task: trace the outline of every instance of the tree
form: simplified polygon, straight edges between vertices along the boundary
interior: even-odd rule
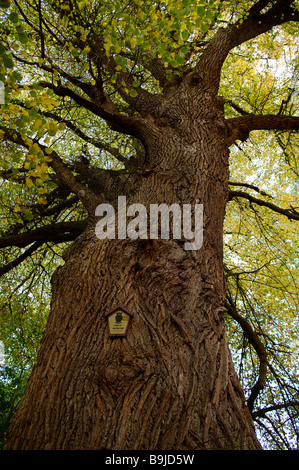
[[[0,246],[7,251],[1,272],[3,276],[45,250],[69,242],[63,253],[64,263],[53,273],[51,307],[37,360],[21,402],[11,422],[5,448],[11,449],[261,449],[252,421],[268,411],[255,408],[270,368],[265,334],[262,338],[256,320],[263,299],[271,305],[262,289],[254,302],[244,282],[257,272],[268,286],[271,270],[267,252],[254,269],[235,270],[223,263],[224,216],[234,238],[237,232],[236,210],[231,216],[228,202],[232,201],[255,222],[252,233],[272,224],[271,214],[278,218],[277,231],[284,231],[284,219],[295,224],[299,217],[293,195],[294,180],[286,179],[288,193],[292,195],[287,206],[281,206],[263,189],[250,182],[229,180],[230,147],[244,145],[254,131],[270,131],[294,174],[294,151],[299,121],[291,94],[284,83],[272,89],[278,94],[270,105],[271,85],[258,83],[258,73],[245,76],[253,95],[235,103],[229,87],[238,87],[236,55],[248,44],[254,58],[256,41],[263,40],[261,47],[267,50],[285,34],[290,38],[299,18],[296,1],[217,2],[207,1],[154,2],[40,1],[2,1],[2,80],[5,84],[6,104],[0,109],[3,161],[1,176],[16,197],[13,201],[3,198],[7,206]],[[148,215],[153,204],[190,205],[195,226],[196,204],[203,207],[203,245],[185,249],[192,236],[184,232],[177,236],[174,225],[170,237],[144,237],[138,217],[131,220],[131,238],[123,231],[119,196],[126,196],[127,207],[135,203],[136,213],[144,207]],[[237,321],[255,354],[254,361],[257,375],[246,401],[227,343],[226,322]],[[109,338],[106,313],[120,304],[134,313],[126,337]],[[116,238],[100,238],[96,229],[103,213],[96,208],[108,203],[116,210]],[[239,230],[245,244],[233,251],[243,256],[264,246],[247,232]],[[290,271],[295,271],[295,243],[288,225],[290,252],[294,253]],[[283,410],[298,409],[297,390]],[[236,67],[234,83],[229,84],[223,74],[232,72],[228,65]],[[260,151],[267,155],[267,145],[260,140]],[[279,194],[278,201],[289,201]]]

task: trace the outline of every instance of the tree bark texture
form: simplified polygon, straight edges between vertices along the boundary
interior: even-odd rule
[[[6,449],[165,449],[191,450],[206,449],[260,449],[242,389],[236,375],[228,347],[223,317],[225,294],[222,254],[223,224],[228,193],[228,130],[224,119],[222,99],[205,90],[187,83],[164,99],[158,118],[147,118],[147,126],[142,137],[147,153],[140,182],[134,193],[127,196],[127,203],[141,203],[148,208],[151,203],[203,204],[204,214],[203,247],[196,251],[186,251],[181,240],[98,240],[93,222],[68,250],[65,265],[58,268],[52,279],[53,294],[51,311],[37,361],[23,399],[11,423]],[[106,313],[120,303],[135,313],[125,338],[109,338]]]

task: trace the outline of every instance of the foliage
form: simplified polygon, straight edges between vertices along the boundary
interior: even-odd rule
[[[4,435],[9,417],[19,399],[35,360],[48,312],[50,300],[49,280],[55,268],[62,260],[61,255],[66,244],[81,232],[87,209],[78,196],[82,184],[93,188],[93,173],[102,178],[108,169],[110,177],[122,182],[142,153],[142,146],[132,132],[118,132],[126,117],[138,116],[145,100],[152,100],[190,70],[219,29],[246,19],[255,2],[197,1],[128,2],[68,1],[2,1],[0,5],[0,52],[1,58],[0,79],[5,85],[5,104],[0,107],[1,160],[0,165],[1,230],[0,247],[4,248],[1,257],[1,339],[7,356],[1,367],[1,430]],[[230,167],[230,192],[224,236],[226,273],[228,285],[228,313],[226,318],[231,349],[245,392],[249,396],[261,373],[261,348],[267,352],[268,372],[266,382],[255,403],[253,414],[265,447],[273,449],[298,449],[299,378],[298,373],[298,239],[296,232],[298,222],[298,135],[294,132],[255,130],[245,142],[238,142],[231,148]],[[228,119],[251,114],[298,115],[299,100],[296,96],[296,79],[298,72],[298,48],[295,22],[288,22],[235,47],[227,57],[222,70],[219,94],[225,97],[225,111]],[[275,2],[264,2],[267,13]],[[87,174],[85,170],[88,165],[94,171]],[[76,175],[76,186],[71,175]]]
[[[256,407],[260,409],[274,407],[270,413],[256,412],[255,418],[260,434],[267,443],[267,447],[274,449],[298,448],[298,406],[293,408],[286,405],[298,402],[298,248],[297,223],[267,208],[254,204],[246,199],[236,199],[237,205],[228,204],[226,220],[225,248],[225,258],[229,297],[243,317],[248,320],[262,340],[267,352],[268,370],[267,383]],[[240,49],[229,57],[223,71],[222,92],[230,97],[227,107],[227,113],[238,114],[235,105],[248,113],[298,113],[298,98],[294,95],[298,65],[298,44],[294,41],[291,30],[287,27],[265,37],[260,37]],[[250,186],[245,190],[256,197],[264,196],[267,201],[273,201],[280,207],[298,207],[298,163],[297,159],[298,137],[295,132],[287,135],[277,131],[271,134],[256,130],[247,141],[231,149],[231,182],[241,182]],[[240,327],[228,317],[229,336],[236,365],[245,390],[253,386],[259,375],[259,362],[254,348]],[[229,74],[233,65],[235,74],[232,80]],[[233,184],[232,191],[240,188]]]

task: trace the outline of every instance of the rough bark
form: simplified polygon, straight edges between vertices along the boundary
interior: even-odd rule
[[[204,233],[202,249],[188,252],[181,240],[100,240],[95,237],[94,223],[78,238],[67,252],[65,265],[54,274],[52,307],[38,358],[21,405],[12,421],[6,445],[8,449],[260,449],[228,348],[223,318],[225,289],[222,260],[222,231],[228,192],[228,162],[227,127],[224,120],[222,99],[211,93],[191,76],[163,100],[158,119],[148,119],[142,138],[147,150],[144,170],[138,189],[126,203],[142,203],[148,208],[151,203],[204,204]],[[109,338],[105,313],[120,303],[135,313],[125,338]]]

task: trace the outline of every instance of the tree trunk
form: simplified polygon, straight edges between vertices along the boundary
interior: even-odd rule
[[[145,139],[147,155],[139,189],[127,200],[127,204],[141,203],[148,209],[151,203],[203,204],[204,216],[203,244],[201,249],[188,251],[180,239],[139,240],[100,240],[96,237],[94,224],[73,243],[64,267],[59,267],[52,280],[53,297],[51,310],[38,358],[22,402],[11,423],[6,449],[148,449],[152,450],[239,449],[260,449],[228,348],[223,318],[225,293],[222,254],[223,224],[228,193],[228,147],[222,100],[206,91],[199,95],[198,90],[190,86],[166,98],[160,116]],[[134,313],[125,337],[117,338],[109,337],[106,313],[120,303]]]

